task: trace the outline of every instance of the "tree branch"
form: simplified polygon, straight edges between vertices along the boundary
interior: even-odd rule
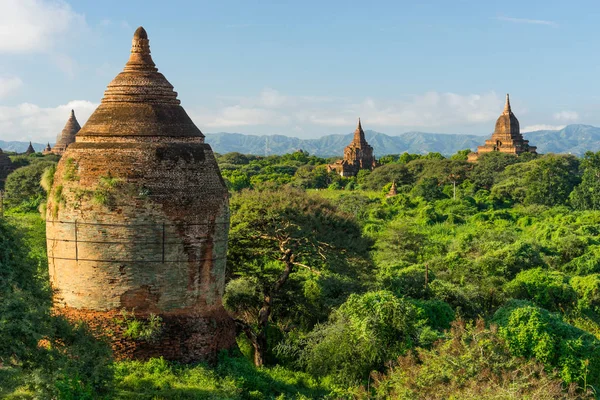
[[[296,266],[299,266],[307,269],[313,273],[319,276],[321,275],[321,272],[314,269],[309,266],[306,265],[298,262],[293,262],[292,264]]]

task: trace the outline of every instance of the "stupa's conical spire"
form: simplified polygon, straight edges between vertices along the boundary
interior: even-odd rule
[[[506,100],[505,105],[503,112],[503,113],[508,114],[512,112],[510,104],[509,94],[507,92],[506,96]]]
[[[76,118],[73,109],[72,109],[69,117],[62,131],[58,136],[54,147],[53,152],[60,155],[65,151],[68,146],[75,142],[75,137],[81,128],[81,127]]]
[[[32,143],[30,140],[29,145],[25,153],[26,154],[31,154],[35,153],[35,151],[32,145]]]
[[[103,103],[112,102],[136,102],[179,105],[179,101],[173,87],[161,73],[159,73],[151,57],[149,41],[147,33],[143,27],[139,27],[135,32],[132,40],[132,44],[130,56],[122,72],[116,76],[108,86],[102,101]]]
[[[360,118],[359,117],[357,127],[354,132],[354,142],[358,142],[363,143],[361,142],[366,142],[365,135],[362,127]]]

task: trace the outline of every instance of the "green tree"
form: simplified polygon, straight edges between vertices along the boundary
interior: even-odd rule
[[[375,169],[369,174],[359,176],[358,183],[364,188],[370,190],[381,190],[385,185],[395,181],[398,186],[401,186],[406,184],[410,184],[414,181],[412,175],[408,170],[405,165],[395,164],[387,164]]]
[[[474,183],[477,188],[490,190],[496,181],[501,172],[509,165],[517,163],[521,161],[517,156],[510,154],[498,152],[488,152],[480,155],[471,172],[468,177],[470,181]]]
[[[581,182],[573,191],[570,197],[570,201],[574,208],[581,210],[600,210],[600,152],[595,153],[587,151],[581,163],[580,168],[582,171],[582,178]]]
[[[260,297],[260,308],[255,301],[248,307],[235,299],[244,298],[235,293],[245,285],[229,283],[227,287],[224,303],[236,315],[239,326],[244,330],[254,349],[254,361],[257,366],[264,364],[268,343],[269,322],[283,315],[275,312],[277,303],[282,297],[298,295],[298,289],[291,294],[287,293],[302,275],[303,281],[336,282],[336,276],[352,277],[359,282],[369,265],[366,258],[369,244],[362,236],[359,226],[351,217],[338,211],[330,202],[297,190],[284,189],[277,191],[244,191],[230,200],[232,212],[228,259],[235,278],[249,279],[256,283],[252,292]],[[345,297],[343,286],[338,279],[329,297]],[[318,296],[319,288],[307,291],[306,282],[300,285],[309,298],[316,291]],[[282,312],[290,311],[288,306]]]
[[[463,149],[465,150],[460,150],[449,158],[452,160],[463,161],[467,161],[468,159],[468,155],[473,151],[470,149]]]
[[[525,184],[527,188],[527,193],[524,200],[525,204],[539,204],[551,206],[564,204],[567,200],[574,187],[580,183],[579,169],[579,160],[575,157],[571,155],[559,155],[549,154],[530,162],[535,166],[525,177]]]

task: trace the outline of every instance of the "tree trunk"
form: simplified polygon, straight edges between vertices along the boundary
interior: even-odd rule
[[[258,332],[256,335],[252,335],[251,341],[254,349],[254,362],[255,366],[259,367],[264,365],[265,355],[267,348],[267,329],[272,308],[272,295],[278,292],[288,279],[293,270],[293,256],[290,251],[287,251],[284,258],[285,268],[281,275],[272,288],[269,294],[265,295],[262,308],[260,309],[258,319]]]
[[[267,347],[267,340],[266,333],[263,329],[259,334],[255,336],[255,340],[252,344],[254,349],[254,363],[256,367],[260,367],[264,365],[264,360]]]

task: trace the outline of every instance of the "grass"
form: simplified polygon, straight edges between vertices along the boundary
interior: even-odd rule
[[[314,378],[304,373],[291,371],[280,367],[256,369],[246,358],[235,358],[223,355],[215,368],[205,364],[183,365],[166,361],[162,358],[150,360],[146,362],[136,361],[119,362],[115,364],[115,391],[113,395],[115,399],[282,399],[340,398],[337,395],[333,397],[332,389],[321,384]]]

